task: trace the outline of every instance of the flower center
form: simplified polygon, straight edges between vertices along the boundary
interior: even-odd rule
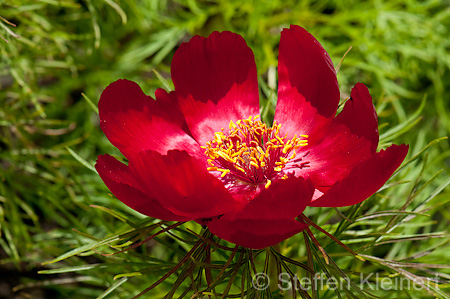
[[[295,158],[297,149],[302,146],[306,146],[308,135],[295,136],[291,139],[287,139],[287,134],[283,137],[279,136],[281,125],[274,122],[273,126],[269,128],[262,122],[258,120],[259,116],[251,117],[247,119],[242,119],[235,122],[230,121],[228,134],[224,133],[224,128],[219,132],[214,133],[214,139],[206,143],[206,146],[202,146],[208,158],[208,171],[217,171],[221,172],[221,177],[233,184],[242,184],[257,185],[264,184],[267,189],[274,178],[279,177],[283,179],[287,178],[287,174],[283,172],[283,169],[289,161]]]

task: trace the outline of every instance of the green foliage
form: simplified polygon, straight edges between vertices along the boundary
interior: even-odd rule
[[[380,274],[373,281],[389,277],[405,277],[410,281],[425,277],[439,277],[426,290],[416,291],[362,289],[356,284],[342,291],[323,290],[306,294],[300,290],[296,295],[305,298],[371,297],[404,298],[448,297],[450,224],[449,201],[450,148],[446,137],[450,130],[449,102],[450,94],[450,12],[447,1],[380,0],[362,1],[334,1],[254,0],[250,1],[162,0],[5,0],[0,6],[0,273],[22,298],[131,298],[158,281],[175,268],[172,275],[146,293],[142,298],[182,297],[190,298],[194,293],[215,296],[239,294],[241,289],[248,290],[248,298],[289,298],[292,294],[271,289],[258,293],[251,286],[251,276],[257,272],[291,271],[301,277],[314,277],[313,273],[327,273],[328,277],[346,278],[359,283],[359,275]],[[121,155],[106,139],[98,126],[96,106],[101,91],[118,77],[134,80],[151,96],[159,86],[170,90],[170,60],[177,46],[194,34],[206,35],[215,30],[229,30],[242,34],[255,54],[258,69],[264,119],[272,118],[276,99],[276,89],[271,78],[276,71],[279,31],[290,24],[298,24],[307,28],[325,46],[336,66],[348,48],[352,47],[337,73],[344,101],[354,83],[363,82],[369,86],[378,111],[382,149],[392,143],[408,143],[411,150],[404,165],[382,189],[368,200],[354,207],[334,209],[312,208],[304,212],[309,218],[359,255],[354,256],[316,228],[311,228],[312,234],[298,235],[281,244],[278,249],[254,252],[236,248],[209,235],[197,225],[188,223],[179,226],[143,217],[125,206],[112,196],[92,168],[97,155],[103,153]],[[198,234],[212,243],[197,243]]]

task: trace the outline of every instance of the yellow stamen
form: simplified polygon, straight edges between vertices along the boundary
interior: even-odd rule
[[[282,149],[283,154],[286,154],[292,147],[292,145],[288,144],[284,146],[283,151]]]
[[[284,141],[277,135],[275,136],[277,140],[278,140],[280,144],[284,145]]]
[[[295,158],[296,157],[296,153],[295,149],[292,153],[291,157],[289,159],[291,160]]]
[[[287,138],[287,133],[283,136],[279,136],[280,132],[281,124],[274,122],[271,128],[259,120],[259,116],[249,116],[248,118],[230,121],[228,131],[222,130],[214,133],[214,139],[201,146],[207,156],[208,171],[220,171],[222,179],[226,176],[233,180],[238,180],[244,183],[255,185],[262,184],[267,188],[271,185],[272,180],[276,177],[284,179],[288,177],[282,172],[288,162],[296,157],[296,150],[301,147],[308,145],[308,135],[295,135],[290,139]],[[281,174],[273,174],[281,172]]]
[[[235,168],[244,173],[246,173],[246,171],[242,168],[238,166],[235,166]]]
[[[217,170],[222,172],[221,176],[222,178],[226,176],[225,175],[229,173],[231,171],[228,169],[217,169]]]
[[[251,165],[255,167],[257,169],[259,169],[259,165],[256,163],[252,161],[251,160],[250,165]]]
[[[231,119],[229,126],[229,130],[231,131],[235,129],[236,127],[236,126],[232,120]]]
[[[263,156],[265,153],[261,147],[259,146],[257,146],[257,149]]]
[[[218,153],[217,151],[217,155],[225,160],[229,162],[233,162],[233,160],[228,156],[226,152],[223,151],[219,151]]]

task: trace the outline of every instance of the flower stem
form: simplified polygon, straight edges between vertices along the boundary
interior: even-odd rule
[[[279,288],[278,284],[279,284],[278,278],[279,272],[279,262],[277,258],[275,257],[270,248],[267,248],[267,258],[269,259],[269,263],[268,272],[267,274],[270,280],[270,282],[269,287],[271,292],[276,292]],[[280,251],[280,245],[279,243],[273,246],[272,245],[273,251],[274,250],[279,253]]]

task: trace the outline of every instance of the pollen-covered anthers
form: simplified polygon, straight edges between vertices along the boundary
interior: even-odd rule
[[[280,178],[288,178],[285,174],[281,175],[280,173],[288,161],[295,158],[297,149],[302,146],[307,146],[307,135],[294,136],[292,139],[287,140],[287,134],[283,137],[279,136],[281,125],[274,122],[273,126],[269,129],[265,124],[258,120],[259,116],[251,117],[236,121],[236,123],[230,121],[228,134],[224,133],[224,129],[220,132],[214,133],[214,139],[208,142],[202,147],[208,157],[209,171],[220,171],[222,179],[226,176],[231,180],[236,180],[253,185],[264,184],[267,189],[271,184],[271,179],[280,176]]]

